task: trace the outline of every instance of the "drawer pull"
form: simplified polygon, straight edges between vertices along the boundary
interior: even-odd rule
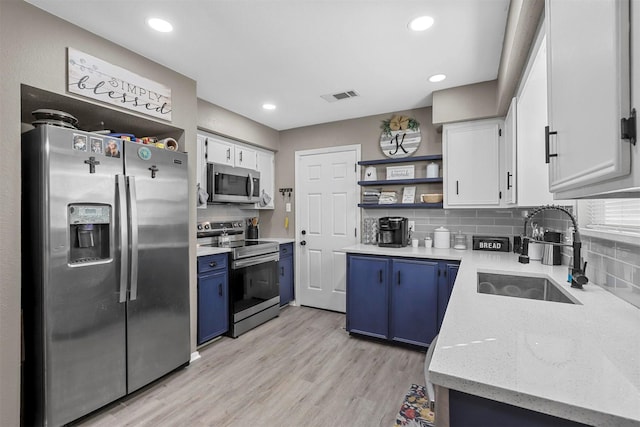
[[[217,266],[217,262],[213,261],[209,263],[209,266],[213,268]]]

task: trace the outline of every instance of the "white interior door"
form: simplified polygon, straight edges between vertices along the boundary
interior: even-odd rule
[[[296,255],[297,302],[302,305],[342,312],[346,312],[346,254],[340,249],[358,242],[360,213],[357,205],[359,197],[357,162],[360,158],[360,145],[346,146],[296,152],[296,237],[298,244]]]

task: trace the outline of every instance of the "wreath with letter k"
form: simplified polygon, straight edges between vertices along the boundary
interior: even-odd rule
[[[392,158],[401,158],[411,156],[417,149],[421,141],[421,134],[418,122],[413,118],[400,115],[394,115],[389,119],[383,120],[381,125],[382,133],[380,139],[380,146],[385,156]]]

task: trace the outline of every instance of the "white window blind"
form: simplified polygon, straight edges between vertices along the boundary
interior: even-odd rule
[[[588,216],[588,222],[587,227],[597,229],[625,231],[640,233],[640,199],[603,199],[599,200],[589,200],[587,208]]]

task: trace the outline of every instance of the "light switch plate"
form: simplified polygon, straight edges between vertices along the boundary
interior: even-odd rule
[[[291,212],[291,203],[287,202],[289,203],[286,203],[285,207],[285,211],[287,212]]]
[[[408,221],[408,226],[409,230],[416,232],[415,231],[415,221],[410,221],[412,220]]]

